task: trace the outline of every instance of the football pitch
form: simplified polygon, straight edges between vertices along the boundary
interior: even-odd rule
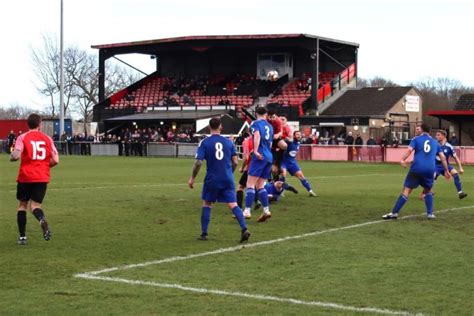
[[[474,309],[474,167],[467,167],[461,177],[465,191],[472,194],[462,201],[458,199],[453,183],[440,178],[434,187],[436,220],[430,221],[424,217],[424,203],[418,200],[418,189],[410,198],[397,221],[385,222],[379,218],[389,212],[399,194],[407,170],[397,165],[378,164],[302,162],[302,169],[320,197],[310,199],[295,177],[288,181],[300,191],[297,195],[287,191],[281,201],[271,206],[273,217],[265,223],[256,223],[257,210],[248,224],[252,235],[249,243],[242,247],[238,243],[241,230],[224,204],[213,207],[208,242],[196,241],[200,231],[200,191],[205,169],[201,170],[194,191],[186,185],[193,163],[191,159],[107,157],[61,157],[60,165],[52,171],[52,179],[43,207],[53,233],[52,241],[47,242],[42,239],[40,227],[32,215],[28,214],[27,234],[29,245],[17,246],[15,183],[18,163],[9,163],[6,155],[0,155],[0,219],[2,226],[0,237],[0,314],[96,315],[147,314],[310,314],[314,315],[383,314],[420,314],[473,315]]]

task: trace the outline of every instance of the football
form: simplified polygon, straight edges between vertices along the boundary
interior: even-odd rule
[[[271,81],[276,81],[280,78],[279,77],[278,71],[274,70],[270,70],[267,74],[267,79]]]

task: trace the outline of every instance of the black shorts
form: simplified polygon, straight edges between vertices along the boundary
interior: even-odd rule
[[[240,186],[245,187],[246,187],[247,183],[248,176],[248,172],[247,170],[243,172],[241,177],[239,181]]]
[[[27,201],[31,200],[41,204],[46,194],[47,186],[46,182],[25,183],[17,182],[17,200],[22,201]]]

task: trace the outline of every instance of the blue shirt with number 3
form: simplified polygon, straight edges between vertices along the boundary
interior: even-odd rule
[[[197,150],[196,157],[197,160],[206,160],[207,170],[204,182],[206,187],[218,189],[230,188],[234,188],[234,179],[232,167],[232,157],[236,155],[236,150],[234,144],[228,139],[220,135],[211,135],[211,136],[201,141]]]
[[[256,120],[251,124],[250,129],[251,134],[254,135],[258,131],[260,135],[260,143],[258,148],[258,152],[263,156],[263,160],[272,163],[273,161],[273,157],[271,152],[271,148],[273,140],[273,127],[265,120]],[[251,160],[258,160],[254,155]]]
[[[433,174],[436,169],[436,157],[438,153],[442,152],[441,148],[438,142],[430,136],[425,134],[421,135],[413,138],[410,143],[409,147],[413,148],[415,153],[413,163],[411,164],[410,171],[419,174]]]

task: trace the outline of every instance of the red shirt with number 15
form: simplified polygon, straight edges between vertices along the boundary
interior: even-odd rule
[[[48,183],[50,180],[50,161],[53,154],[57,154],[57,150],[52,139],[48,135],[36,130],[31,130],[17,137],[15,145],[15,150],[21,151],[21,162],[17,180],[17,182],[23,183],[44,182]]]

